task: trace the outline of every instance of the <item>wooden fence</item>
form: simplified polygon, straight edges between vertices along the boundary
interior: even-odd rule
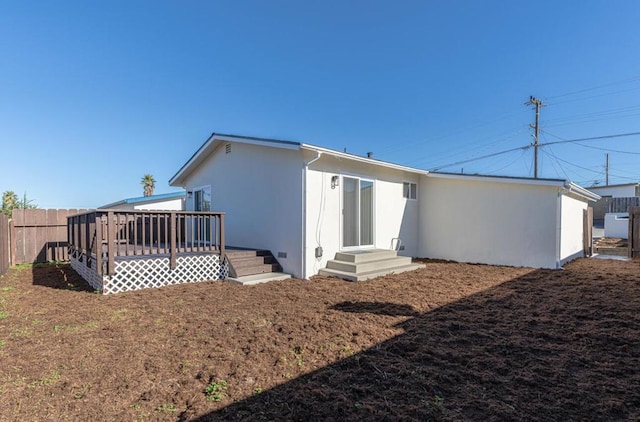
[[[629,224],[628,247],[628,256],[632,258],[640,257],[640,207],[633,207],[629,209]]]
[[[10,227],[9,220],[6,215],[0,213],[0,276],[6,273],[11,264],[10,259]]]
[[[583,212],[583,251],[585,257],[589,257],[593,255],[593,219],[594,211],[592,207],[587,207]]]
[[[25,210],[13,210],[11,225],[11,264],[15,265],[23,263],[36,263],[52,261],[68,261],[67,217],[87,211],[83,209],[29,209]]]
[[[607,212],[612,213],[620,213],[629,212],[630,208],[635,207],[640,207],[640,197],[615,197],[613,198],[606,198],[607,206]]]

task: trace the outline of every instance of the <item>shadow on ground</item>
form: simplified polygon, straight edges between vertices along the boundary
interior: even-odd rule
[[[410,305],[385,302],[357,302],[345,301],[331,306],[330,309],[352,313],[369,313],[378,315],[397,316],[419,316],[420,314]]]
[[[67,290],[86,292],[92,292],[95,290],[71,268],[70,264],[36,264],[32,267],[33,279],[33,284],[54,289]]]
[[[640,416],[640,293],[638,278],[621,279],[611,275],[594,273],[578,268],[561,271],[537,271],[494,288],[423,314],[418,314],[409,306],[374,302],[345,302],[332,307],[343,312],[365,312],[413,316],[401,325],[404,333],[344,360],[196,419],[200,421],[223,420],[553,420],[637,420]],[[194,420],[192,415],[182,414],[182,420]]]

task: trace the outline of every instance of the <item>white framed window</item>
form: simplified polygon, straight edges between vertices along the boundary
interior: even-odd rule
[[[407,199],[411,199],[413,200],[417,199],[417,184],[412,182],[403,182],[403,197]]]

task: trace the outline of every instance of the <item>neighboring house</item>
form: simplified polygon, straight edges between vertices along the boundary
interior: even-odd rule
[[[602,223],[605,218],[605,214],[610,211],[608,209],[608,204],[611,198],[623,198],[636,197],[640,196],[640,183],[629,183],[623,184],[597,186],[592,186],[585,189],[595,193],[602,198],[593,205],[594,211],[594,221],[597,223]]]
[[[170,180],[170,185],[183,187],[189,194],[186,203],[186,210],[208,209],[225,212],[227,245],[268,249],[276,255],[284,271],[300,278],[307,278],[318,273],[337,252],[372,249],[397,249],[402,256],[447,259],[464,262],[533,267],[558,268],[566,262],[583,255],[583,214],[589,202],[597,200],[598,196],[568,181],[555,179],[536,179],[435,173],[303,143],[213,133],[206,141]]]
[[[155,195],[132,198],[125,199],[99,207],[98,209],[138,210],[177,210],[175,211],[185,210],[185,200],[187,195],[186,192],[172,192],[174,193],[159,194]]]

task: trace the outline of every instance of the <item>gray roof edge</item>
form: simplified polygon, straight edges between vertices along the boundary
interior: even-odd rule
[[[126,204],[138,204],[148,202],[152,202],[164,200],[178,199],[179,198],[186,197],[187,193],[184,191],[180,192],[173,192],[162,194],[138,197],[128,198],[111,203],[98,207],[98,209],[104,209],[111,208],[115,206]]]
[[[627,186],[633,186],[640,185],[640,182],[629,182],[631,183],[627,183],[608,185],[599,185],[587,187],[583,188],[589,190],[594,189],[611,188]]]

